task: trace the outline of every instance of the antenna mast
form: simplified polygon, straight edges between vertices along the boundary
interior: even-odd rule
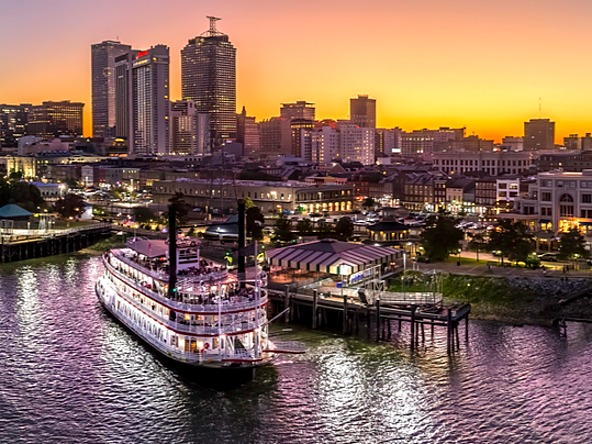
[[[218,35],[218,32],[216,28],[216,22],[222,19],[217,17],[211,16],[207,16],[210,22],[209,29],[209,35],[212,36]]]

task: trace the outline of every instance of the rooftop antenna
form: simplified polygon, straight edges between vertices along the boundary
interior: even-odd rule
[[[213,36],[218,34],[218,32],[216,28],[216,22],[222,19],[217,17],[211,16],[207,16],[210,22],[209,29],[209,35]]]

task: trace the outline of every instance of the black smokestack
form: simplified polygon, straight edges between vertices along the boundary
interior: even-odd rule
[[[245,201],[241,198],[238,202],[238,277],[242,287],[244,286],[244,282],[246,278],[245,255],[246,236],[245,215]]]
[[[174,205],[169,205],[168,211],[169,233],[169,276],[168,297],[175,300],[177,296],[176,292],[177,274],[177,251],[176,240],[177,236],[176,221],[176,209]]]

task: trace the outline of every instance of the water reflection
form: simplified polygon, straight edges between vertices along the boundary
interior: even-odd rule
[[[561,338],[551,330],[530,326],[518,327],[486,322],[472,322],[468,346],[461,337],[461,349],[449,356],[446,352],[446,337],[443,331],[426,332],[426,341],[413,356],[408,352],[408,332],[403,328],[400,336],[395,335],[391,344],[378,344],[300,329],[286,335],[308,343],[308,354],[283,358],[276,366],[260,370],[252,383],[222,392],[164,365],[147,348],[100,308],[92,286],[101,268],[97,258],[58,258],[54,260],[32,262],[0,268],[0,360],[3,364],[3,380],[0,386],[0,435],[5,442],[137,442],[374,443],[378,442],[433,443],[463,442],[580,443],[592,441],[588,417],[592,407],[592,329],[588,326],[568,325],[568,338]]]

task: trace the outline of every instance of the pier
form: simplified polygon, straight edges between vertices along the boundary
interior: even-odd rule
[[[410,347],[412,351],[426,341],[426,326],[433,337],[435,328],[445,328],[447,335],[447,351],[451,353],[460,347],[460,324],[464,320],[464,338],[468,343],[469,331],[469,317],[471,309],[469,304],[448,307],[444,306],[440,295],[429,293],[405,293],[381,292],[381,298],[377,297],[364,301],[350,289],[344,289],[343,293],[314,290],[287,285],[283,291],[276,286],[269,286],[268,291],[273,316],[288,309],[283,320],[287,323],[296,323],[308,325],[313,329],[326,328],[340,329],[343,335],[365,333],[369,340],[373,338],[377,342],[391,339],[394,327],[400,333],[404,322],[410,325]]]
[[[98,223],[86,226],[59,230],[13,230],[9,233],[0,233],[0,263],[5,263],[74,252],[83,249],[111,235],[111,224],[105,223]]]

